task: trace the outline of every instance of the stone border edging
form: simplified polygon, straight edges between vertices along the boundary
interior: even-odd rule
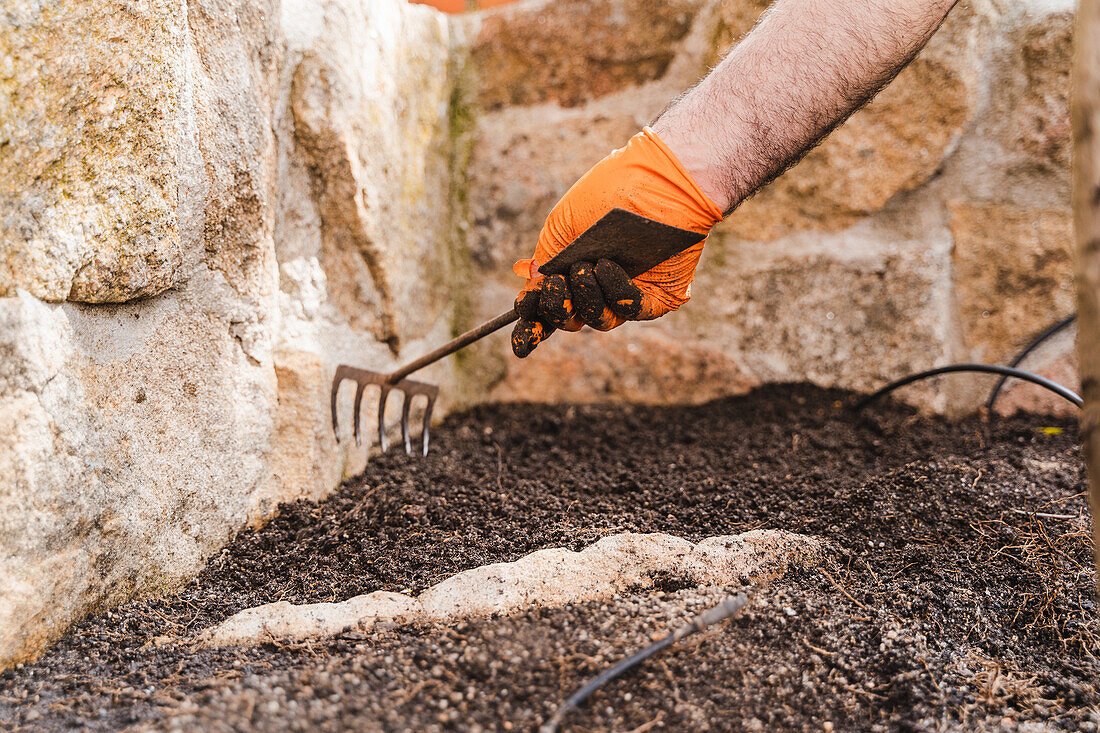
[[[512,562],[490,564],[460,572],[414,596],[382,591],[361,595],[343,602],[296,605],[284,601],[249,608],[200,633],[199,644],[210,647],[260,643],[271,640],[303,640],[354,631],[369,632],[381,624],[448,621],[514,613],[533,607],[550,607],[608,598],[623,592],[654,587],[657,576],[666,576],[686,585],[725,585],[754,583],[781,576],[793,567],[807,569],[820,563],[826,553],[823,541],[809,536],[774,530],[753,530],[742,534],[709,537],[697,543],[663,533],[622,533],[605,537],[578,553],[560,547],[536,551]]]

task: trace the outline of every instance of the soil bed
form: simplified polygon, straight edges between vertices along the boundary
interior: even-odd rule
[[[429,459],[382,456],[325,502],[290,505],[264,529],[242,533],[193,583],[171,598],[133,602],[83,623],[35,663],[0,674],[0,727],[228,729],[531,729],[592,675],[734,589],[666,587],[660,592],[459,625],[397,628],[365,636],[215,650],[194,649],[193,634],[243,608],[276,600],[307,602],[338,600],[379,589],[414,593],[460,570],[556,545],[579,549],[613,531],[664,531],[693,540],[762,527],[823,536],[839,549],[823,570],[791,575],[753,593],[747,613],[651,660],[634,675],[613,683],[569,719],[574,730],[775,730],[1036,729],[1029,722],[1060,729],[1095,730],[1100,718],[1098,623],[1087,521],[1084,472],[1072,422],[1032,416],[947,423],[886,402],[857,417],[843,409],[851,394],[786,385],[696,407],[485,406],[450,418],[435,431]]]

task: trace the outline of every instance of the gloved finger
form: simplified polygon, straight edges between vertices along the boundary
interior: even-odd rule
[[[542,283],[541,281],[531,289],[522,291],[517,297],[514,303],[515,309],[521,318],[531,321],[539,320],[539,305],[542,288]]]
[[[569,290],[565,278],[561,275],[551,275],[544,278],[539,305],[540,319],[551,325],[557,327],[565,324],[571,316],[572,305]]]
[[[608,307],[619,316],[628,320],[636,319],[641,312],[643,299],[643,291],[633,283],[623,268],[613,261],[606,259],[601,259],[596,264],[594,272]]]
[[[521,317],[514,327],[511,337],[512,352],[519,358],[525,358],[543,341],[550,336],[555,329],[538,320],[532,321]]]
[[[620,324],[624,321],[608,308],[594,271],[594,267],[588,263],[577,263],[571,268],[569,284],[573,297],[573,306],[576,313],[584,323],[597,330],[606,331]]]
[[[539,305],[539,319],[549,325],[566,330],[579,330],[582,324],[576,319],[572,296],[565,277],[561,275],[549,275],[543,281]]]

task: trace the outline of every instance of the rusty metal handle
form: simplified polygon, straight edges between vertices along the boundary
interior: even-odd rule
[[[520,315],[512,308],[506,312],[464,333],[440,347],[401,367],[387,376],[386,382],[392,384],[396,383],[418,370],[435,362],[457,351],[518,320]]]

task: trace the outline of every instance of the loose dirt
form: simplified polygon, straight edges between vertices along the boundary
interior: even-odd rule
[[[586,679],[736,589],[666,587],[617,599],[445,627],[404,627],[305,643],[200,651],[191,642],[198,631],[243,608],[277,600],[304,602],[339,600],[378,589],[415,593],[459,570],[553,546],[580,549],[606,534],[627,530],[668,532],[693,540],[755,528],[783,529],[823,537],[839,549],[826,566],[754,589],[746,613],[661,655],[599,693],[568,720],[573,730],[1043,730],[1095,730],[1100,718],[1100,624],[1095,603],[1083,468],[1072,423],[1033,416],[945,422],[885,403],[858,417],[843,409],[851,394],[783,385],[692,408],[487,405],[450,418],[434,432],[430,458],[382,457],[324,502],[292,504],[261,530],[244,532],[190,585],[169,598],[136,601],[83,622],[38,661],[0,674],[0,727],[195,730],[481,729],[530,730]]]

